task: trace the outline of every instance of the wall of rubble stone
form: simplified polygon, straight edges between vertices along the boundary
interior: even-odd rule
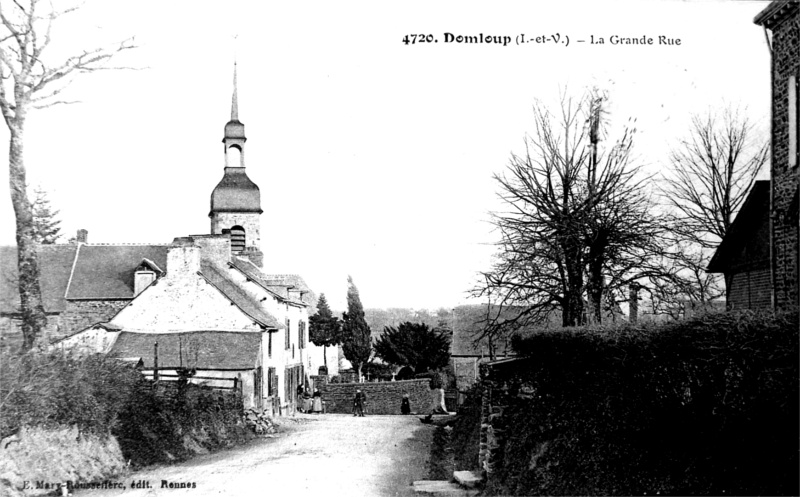
[[[320,390],[328,413],[352,413],[354,396],[357,388],[365,393],[367,399],[366,406],[366,414],[401,414],[401,403],[404,394],[408,394],[412,412],[428,414],[431,410],[432,400],[432,392],[429,386],[430,381],[426,379],[419,379],[388,382],[360,383],[328,383],[325,376],[314,376],[315,387]]]

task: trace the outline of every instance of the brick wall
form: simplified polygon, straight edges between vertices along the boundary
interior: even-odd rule
[[[328,413],[352,413],[353,401],[356,389],[360,389],[367,396],[366,409],[366,414],[401,414],[401,403],[404,394],[408,394],[412,412],[423,413],[429,413],[432,405],[432,392],[429,387],[429,379],[420,379],[389,382],[361,383],[328,383],[321,377],[313,377],[315,385],[321,392]]]
[[[790,74],[800,79],[800,9],[796,9],[786,20],[773,28],[772,45],[773,49],[772,60],[773,99],[772,108],[772,169],[771,173],[773,193],[772,217],[773,235],[773,257],[775,304],[777,308],[786,308],[799,305],[800,291],[798,285],[798,259],[799,243],[797,206],[791,209],[792,203],[797,201],[799,167],[789,167],[789,92],[788,83]]]

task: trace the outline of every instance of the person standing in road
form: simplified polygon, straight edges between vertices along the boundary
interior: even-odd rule
[[[365,408],[366,399],[366,395],[358,388],[354,397],[353,412],[354,416],[358,416],[363,417]]]
[[[323,412],[323,408],[322,395],[317,388],[315,389],[312,398],[312,413],[318,414]]]
[[[401,412],[403,415],[407,415],[411,413],[410,403],[409,398],[409,396],[406,392],[403,396],[401,404]]]

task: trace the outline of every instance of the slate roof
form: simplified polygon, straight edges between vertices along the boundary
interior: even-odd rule
[[[193,332],[160,334],[148,333],[121,332],[108,354],[118,357],[142,357],[145,368],[152,369],[154,364],[154,344],[158,342],[158,356],[159,368],[176,368],[182,365],[209,370],[244,370],[256,368],[261,351],[262,336],[260,332],[197,331]]]
[[[141,263],[143,259],[147,259],[161,269],[166,268],[167,253],[168,245],[80,245],[75,267],[67,293],[68,300],[132,299],[134,295],[134,271]]]
[[[278,322],[273,316],[263,309],[262,305],[252,296],[239,287],[236,283],[224,274],[224,270],[207,261],[202,261],[200,274],[211,284],[216,288],[229,300],[247,315],[260,324],[270,329],[284,329],[286,326]]]
[[[225,167],[224,176],[212,192],[210,201],[211,209],[210,216],[217,212],[254,212],[259,214],[263,212],[260,205],[260,192],[258,187],[247,175],[244,167]]]
[[[66,306],[65,295],[75,256],[77,245],[42,245],[37,248],[40,270],[40,281],[42,290],[44,307],[46,312],[59,312],[64,311]],[[19,312],[18,274],[17,269],[18,260],[16,246],[1,246],[0,251],[0,312],[7,313],[14,313]]]
[[[770,181],[766,180],[756,181],[724,238],[718,246],[707,267],[707,272],[716,273],[742,270],[763,269],[769,267],[769,221],[770,199]]]
[[[283,300],[298,305],[310,305],[305,298],[311,292],[299,276],[292,281],[285,279],[278,279],[271,275],[266,275],[261,272],[259,268],[249,261],[234,258],[229,264],[229,266],[235,268],[251,280],[269,292]],[[293,297],[288,290],[289,286],[305,292],[303,300]],[[302,287],[297,284],[302,283]]]

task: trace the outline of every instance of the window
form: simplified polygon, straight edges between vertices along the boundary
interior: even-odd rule
[[[246,237],[245,231],[243,227],[236,225],[238,226],[234,226],[230,229],[231,247],[231,251],[234,253],[244,252],[245,248],[245,243]]]
[[[268,332],[268,357],[272,357],[272,332]]]
[[[242,155],[242,151],[240,147],[236,145],[232,145],[226,149],[226,167],[243,167]]]
[[[268,367],[267,390],[267,396],[271,397],[277,395],[277,380],[276,369],[273,367]]]
[[[301,320],[298,324],[298,347],[301,349],[305,348],[305,322]]]
[[[798,109],[798,83],[796,75],[790,75],[788,79],[788,140],[789,142],[788,159],[790,167],[797,167],[798,163],[798,141],[800,141],[800,129],[798,126],[798,120],[800,111]]]
[[[286,321],[286,325],[285,344],[285,349],[289,350],[288,349],[291,347],[290,322],[290,321],[287,317]]]

